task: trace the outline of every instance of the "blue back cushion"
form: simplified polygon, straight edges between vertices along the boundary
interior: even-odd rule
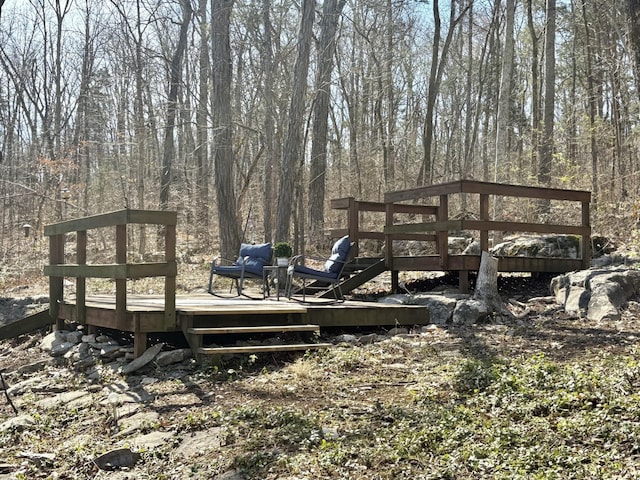
[[[348,256],[350,250],[351,244],[350,240],[348,236],[344,236],[336,242],[333,246],[330,258],[325,263],[324,268],[326,272],[337,273],[341,270]]]
[[[272,248],[271,243],[257,244],[255,245],[242,243],[241,246],[237,263],[240,264],[244,263],[245,269],[257,275],[261,275],[264,265],[270,264],[272,260]],[[248,257],[246,261],[244,257]]]

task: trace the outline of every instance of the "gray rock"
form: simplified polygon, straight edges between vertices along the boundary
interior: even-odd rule
[[[438,325],[444,325],[450,322],[458,300],[468,298],[468,295],[452,294],[418,294],[413,297],[413,304],[422,305],[426,306],[429,311],[430,322]]]
[[[22,375],[34,373],[38,371],[43,370],[46,366],[51,364],[53,362],[49,359],[44,359],[20,367],[15,371],[19,374]]]
[[[406,294],[394,294],[378,299],[377,301],[378,303],[389,304],[393,304],[400,305],[408,303],[412,297],[412,295]]]
[[[43,351],[47,352],[51,352],[54,344],[64,343],[65,337],[68,332],[62,331],[53,331],[47,335],[42,339],[40,343],[40,347]]]
[[[160,352],[164,345],[163,343],[159,343],[147,349],[142,355],[123,367],[121,372],[124,374],[128,374],[133,372],[143,367],[153,360],[159,352]]]
[[[239,472],[240,471],[232,470],[234,471],[229,471],[215,477],[214,478],[213,480],[246,480],[246,477]]]
[[[568,291],[565,297],[564,302],[565,311],[569,313],[574,313],[580,315],[581,317],[586,315],[591,297],[591,292],[583,287],[579,286],[571,286]],[[566,289],[562,290],[566,292]]]
[[[452,324],[457,326],[466,325],[471,325],[487,319],[490,313],[485,302],[471,299],[465,299],[457,302],[452,315]]]
[[[14,417],[10,418],[2,423],[0,423],[0,432],[13,431],[22,431],[29,428],[35,424],[35,421],[33,417],[29,415],[21,415]]]
[[[102,470],[112,470],[125,467],[132,467],[140,460],[141,456],[138,452],[133,452],[128,448],[120,448],[105,453],[94,459],[94,462],[97,467]]]
[[[342,343],[355,344],[358,342],[358,338],[354,335],[348,334],[341,334],[336,337],[335,340],[338,343]]]
[[[66,334],[66,342],[70,342],[74,344],[78,344],[82,341],[83,333],[82,331],[76,330],[77,331],[70,332]]]
[[[54,342],[51,349],[50,354],[54,357],[60,357],[66,354],[70,349],[74,347],[75,344],[71,342],[64,342],[60,343]]]
[[[402,335],[406,335],[409,333],[407,328],[401,327],[395,327],[391,329],[386,333],[390,336]]]
[[[551,281],[551,288],[555,295],[557,303],[561,304],[568,313],[578,314],[596,322],[604,320],[616,320],[621,318],[620,309],[632,298],[640,294],[640,270],[618,266],[606,268],[593,268],[577,272],[573,272],[557,276]]]
[[[164,352],[161,352],[156,356],[155,361],[158,366],[166,366],[172,364],[181,362],[186,359],[190,358],[192,355],[191,349],[177,349]]]
[[[358,338],[356,343],[360,345],[369,345],[375,343],[378,337],[377,333],[373,333],[371,334],[363,335]]]

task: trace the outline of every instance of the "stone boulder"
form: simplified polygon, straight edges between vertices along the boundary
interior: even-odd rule
[[[551,289],[558,303],[562,305],[568,313],[575,314],[593,321],[610,320],[618,320],[621,316],[620,310],[629,300],[640,294],[640,271],[624,266],[604,268],[597,268],[564,274],[553,278],[551,282]]]

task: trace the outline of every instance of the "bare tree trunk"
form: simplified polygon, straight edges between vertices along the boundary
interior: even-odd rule
[[[538,35],[535,29],[534,21],[532,0],[527,0],[527,7],[528,27],[532,49],[532,56],[531,73],[532,77],[531,84],[531,115],[532,119],[531,124],[531,131],[532,171],[536,171],[539,145],[540,123],[540,103],[539,94],[540,90],[539,79],[539,44]]]
[[[346,0],[324,0],[323,9],[322,30],[318,47],[318,70],[316,80],[316,93],[313,116],[312,143],[310,165],[309,194],[309,217],[310,237],[312,241],[318,243],[322,238],[324,231],[324,209],[326,182],[328,122],[331,79],[335,49],[335,41],[338,19]]]
[[[269,241],[273,240],[273,214],[275,157],[274,138],[275,131],[273,87],[274,82],[273,69],[273,56],[272,33],[273,27],[270,16],[271,0],[263,0],[262,9],[264,35],[264,39],[262,51],[264,72],[265,112],[264,129],[265,141],[264,183],[263,204],[264,232],[265,240]]]
[[[140,0],[136,0],[136,23],[137,35],[135,39],[135,55],[136,61],[135,70],[135,105],[134,109],[135,117],[135,136],[136,140],[135,145],[137,149],[137,208],[141,209],[145,209],[145,167],[148,141],[145,129],[144,108],[143,89],[144,91],[143,79],[142,52],[143,32],[141,21],[141,9]],[[146,251],[146,225],[141,224],[139,229],[140,233],[139,244],[139,254],[144,255]]]
[[[209,180],[210,182],[208,139],[208,110],[210,69],[209,46],[210,35],[207,19],[207,6],[208,0],[199,0],[198,13],[200,28],[199,75],[199,86],[198,103],[196,113],[196,146],[195,155],[197,168],[196,191],[196,207],[197,231],[202,237],[202,243],[206,246],[210,245],[211,235],[209,231],[210,225],[209,208]]]
[[[174,133],[175,128],[178,94],[182,75],[182,61],[187,44],[187,36],[192,13],[190,0],[181,0],[182,12],[183,16],[180,28],[179,40],[175,51],[170,63],[170,80],[168,96],[167,114],[162,163],[160,191],[160,208],[167,211],[169,204],[169,192],[171,184],[172,172],[172,164],[175,156]]]
[[[240,242],[240,235],[238,218],[236,208],[236,198],[234,186],[234,156],[232,138],[231,94],[231,79],[230,20],[234,0],[212,0],[212,56],[213,104],[214,152],[215,182],[217,198],[219,231],[220,237],[220,250],[223,257],[234,258],[238,250]]]
[[[545,83],[543,136],[540,148],[540,161],[538,173],[538,181],[541,186],[550,186],[554,141],[555,89],[555,41],[556,19],[556,0],[547,0],[546,11],[545,52],[545,72],[544,79]],[[540,201],[540,213],[548,214],[550,209],[550,201]]]
[[[507,0],[506,5],[506,24],[504,32],[505,40],[502,58],[502,66],[498,104],[498,110],[496,123],[495,168],[494,176],[495,182],[502,182],[506,180],[505,165],[509,156],[509,136],[511,103],[511,92],[513,71],[514,49],[515,44],[514,39],[515,0]],[[498,212],[501,207],[497,207]]]
[[[449,50],[455,28],[469,8],[471,4],[467,5],[456,18],[454,4],[451,3],[449,23],[449,29],[440,54],[441,30],[441,22],[440,18],[438,0],[433,0],[433,7],[435,27],[430,74],[428,82],[427,105],[423,133],[423,156],[422,165],[418,173],[417,181],[417,185],[421,186],[432,181],[432,151],[434,120],[436,103]]]
[[[285,241],[289,240],[294,197],[294,185],[299,179],[299,173],[298,166],[304,152],[303,145],[303,121],[305,109],[305,100],[307,88],[307,79],[309,63],[309,55],[312,37],[312,29],[314,18],[315,0],[303,0],[300,28],[298,36],[298,50],[294,69],[293,90],[289,109],[288,128],[283,151],[283,156],[280,171],[280,184],[279,188],[276,221],[276,241]]]

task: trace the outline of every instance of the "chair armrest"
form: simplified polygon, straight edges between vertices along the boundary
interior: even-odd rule
[[[228,266],[236,265],[237,260],[233,260],[221,257],[214,257],[214,258],[211,264],[212,267],[217,266],[230,265]]]

